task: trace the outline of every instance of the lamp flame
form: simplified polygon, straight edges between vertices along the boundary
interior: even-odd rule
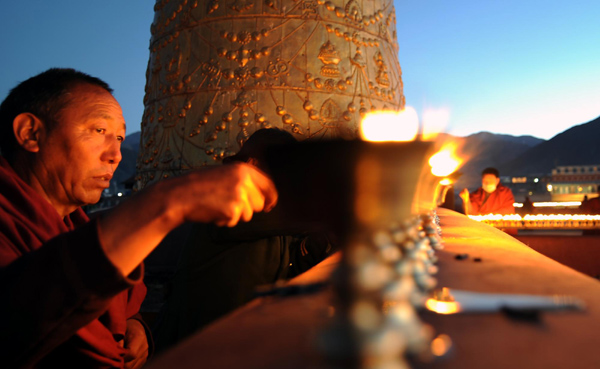
[[[499,214],[488,214],[486,215],[469,215],[469,218],[478,221],[549,221],[567,220],[586,221],[600,221],[600,215],[569,214],[527,214],[523,216],[516,214],[503,215]]]
[[[486,215],[481,215],[477,216],[469,215],[471,219],[482,222],[495,227],[500,228],[533,229],[596,229],[600,228],[600,215],[572,214],[527,214],[523,216],[516,214],[505,215],[495,214],[490,214]]]
[[[429,164],[431,167],[431,173],[435,176],[440,177],[444,177],[448,176],[458,169],[458,167],[462,164],[462,160],[458,157],[456,153],[457,149],[457,145],[453,143],[449,143],[442,147],[442,149],[432,156],[429,160]]]
[[[419,129],[419,121],[417,113],[414,108],[408,106],[398,112],[392,111],[378,111],[367,114],[362,120],[360,130],[361,138],[366,141],[380,142],[401,141],[412,141],[416,139]]]
[[[439,314],[453,314],[461,311],[460,306],[457,302],[453,301],[442,301],[432,298],[428,298],[425,303],[425,307],[429,310],[435,312]]]

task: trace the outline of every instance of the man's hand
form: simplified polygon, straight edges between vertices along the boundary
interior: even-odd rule
[[[124,348],[128,349],[128,352],[125,357],[125,369],[136,369],[140,368],[145,364],[148,357],[148,343],[144,327],[137,319],[127,319],[127,329],[124,341]]]
[[[459,194],[459,195],[465,204],[466,203],[470,201],[470,195],[468,189],[464,188]]]
[[[278,195],[273,182],[263,173],[254,167],[243,163],[209,168],[190,173],[174,180],[173,188],[179,187],[173,194],[172,202],[182,204],[184,220],[207,223],[213,222],[219,225],[234,226],[240,221],[250,221],[254,212],[263,211],[270,211],[276,204]]]

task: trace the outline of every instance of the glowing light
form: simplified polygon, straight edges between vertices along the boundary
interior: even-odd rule
[[[595,215],[573,214],[528,214],[523,217],[523,220],[530,221],[541,221],[564,220],[587,221],[600,221],[600,215]]]
[[[439,183],[444,186],[448,186],[452,184],[452,182],[449,178],[446,178],[442,179]]]
[[[500,215],[502,214],[489,214],[485,215],[468,215],[468,217],[474,220],[482,222],[487,221],[518,221],[522,220],[522,217],[518,214]]]
[[[533,205],[535,207],[563,207],[576,206],[580,206],[582,202],[578,201],[571,201],[569,202],[534,202]]]
[[[416,139],[419,129],[419,121],[418,116],[414,108],[408,106],[399,112],[389,111],[380,111],[367,114],[361,122],[360,132],[362,140],[369,141],[379,142],[402,141],[411,141]]]
[[[522,217],[521,215],[517,214],[502,215],[498,214],[489,214],[485,215],[469,215],[468,217],[477,221],[522,221],[520,220],[529,221],[540,221],[563,220],[600,221],[600,215],[571,214],[527,214]]]
[[[118,194],[117,192],[117,196],[120,197],[123,195],[120,191]]]
[[[519,208],[523,207],[523,203],[513,203],[513,205],[515,208]]]
[[[548,192],[552,192],[553,187],[552,184],[548,184],[547,186],[547,190]]]
[[[517,214],[505,215],[491,214],[480,216],[469,216],[471,219],[482,222],[495,227],[502,228],[535,229],[596,229],[600,228],[600,215],[572,214],[527,214],[522,217]]]
[[[447,176],[451,174],[458,169],[462,162],[462,160],[458,157],[456,153],[457,149],[457,145],[453,143],[449,143],[442,147],[442,149],[432,156],[429,160],[429,164],[432,168],[431,171],[434,176],[443,177]]]
[[[454,301],[440,301],[433,298],[428,298],[425,303],[425,307],[429,310],[435,312],[439,314],[452,314],[456,313],[460,311],[460,304]]]
[[[539,178],[534,178],[534,183],[538,183],[539,182]]]
[[[431,351],[433,355],[440,357],[445,355],[449,351],[452,346],[452,340],[448,335],[444,334],[440,334],[439,336],[434,339],[431,343]]]

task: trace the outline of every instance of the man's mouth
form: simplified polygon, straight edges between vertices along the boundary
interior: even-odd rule
[[[95,178],[104,181],[110,181],[112,179],[112,175],[111,173],[107,173],[99,176],[93,177]]]

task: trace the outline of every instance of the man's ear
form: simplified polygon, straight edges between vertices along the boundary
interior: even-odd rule
[[[29,113],[21,113],[14,118],[13,123],[13,130],[17,143],[25,150],[31,152],[38,152],[40,148],[39,144],[41,133],[43,129],[43,124],[41,120],[33,114]]]

